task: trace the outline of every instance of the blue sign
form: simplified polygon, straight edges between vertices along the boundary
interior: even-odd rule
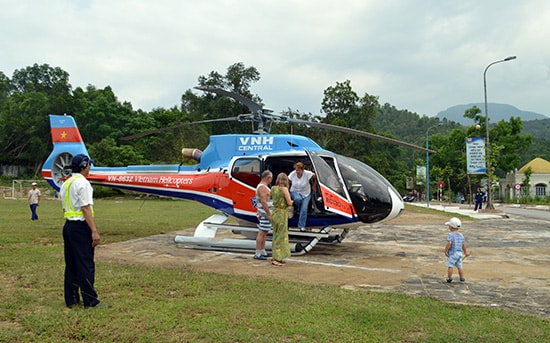
[[[470,138],[466,137],[467,169],[467,174],[486,174],[485,139],[483,138],[476,137],[474,138]]]

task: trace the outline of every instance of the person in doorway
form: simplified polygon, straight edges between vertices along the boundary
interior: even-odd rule
[[[37,184],[36,182],[32,182],[32,188],[28,193],[27,203],[30,207],[31,213],[31,221],[38,220],[37,209],[40,203],[41,197],[41,193],[39,189],[37,188]]]
[[[474,196],[475,196],[475,206],[474,211],[477,211],[478,209],[482,209],[483,200],[484,196],[484,191],[483,193],[479,187],[478,187]]]
[[[85,308],[98,307],[110,307],[101,303],[94,288],[95,276],[94,249],[100,242],[100,237],[94,220],[93,201],[93,189],[86,177],[89,173],[93,160],[83,154],[78,154],[73,157],[71,166],[72,170],[72,176],[64,182],[60,189],[60,197],[64,213],[65,223],[63,229],[65,267],[64,280],[64,293],[65,303],[68,308],[72,308],[80,303],[80,297],[82,297],[82,303]]]
[[[294,165],[294,169],[288,176],[291,185],[290,190],[291,197],[294,202],[295,206],[298,210],[299,215],[298,224],[299,231],[305,231],[309,204],[311,197],[312,188],[309,180],[313,180],[314,184],[313,190],[316,190],[316,177],[315,173],[304,169],[304,165],[302,162],[298,162]]]
[[[458,270],[460,282],[465,282],[463,264],[463,253],[465,257],[470,256],[470,253],[466,246],[464,237],[462,233],[458,232],[461,226],[461,222],[459,218],[454,217],[444,224],[448,226],[450,232],[447,237],[447,243],[445,247],[445,251],[447,271],[447,277],[446,281],[450,284],[453,280],[452,276],[453,274],[453,269],[455,266]]]
[[[273,204],[271,198],[271,194],[270,185],[274,176],[271,171],[267,170],[261,174],[261,180],[256,189],[256,195],[257,217],[259,221],[259,230],[256,239],[256,249],[254,259],[261,260],[267,260],[272,254],[267,253],[265,249],[267,233],[272,229],[271,219]]]
[[[288,187],[289,183],[288,177],[284,172],[277,175],[275,186],[271,188],[271,194],[273,202],[273,209],[271,221],[273,226],[272,249],[273,258],[271,263],[276,266],[283,266],[284,262],[284,259],[291,256],[288,233],[288,208],[293,204]]]

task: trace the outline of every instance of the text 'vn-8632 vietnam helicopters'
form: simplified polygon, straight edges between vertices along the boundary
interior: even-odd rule
[[[289,233],[292,254],[306,254],[318,243],[333,244],[341,242],[350,229],[366,223],[376,223],[397,217],[404,210],[404,203],[399,193],[386,179],[371,167],[355,159],[337,154],[322,148],[310,138],[291,134],[270,134],[271,123],[299,124],[358,135],[424,151],[423,147],[366,132],[334,125],[297,119],[274,114],[259,104],[238,94],[218,88],[195,87],[200,90],[231,98],[247,106],[251,113],[232,117],[192,122],[136,134],[125,139],[131,139],[145,136],[184,125],[221,121],[250,121],[256,124],[256,131],[252,134],[223,134],[210,136],[209,144],[204,151],[186,148],[182,150],[185,158],[194,158],[197,164],[186,166],[180,164],[134,165],[123,167],[92,167],[88,178],[91,184],[138,192],[197,201],[222,212],[206,219],[198,225],[193,236],[175,236],[175,242],[189,245],[193,248],[226,251],[254,251],[257,226],[255,196],[261,173],[269,169],[275,177],[281,172],[290,173],[297,162],[303,162],[306,168],[315,172],[317,180],[316,196],[312,197],[306,225],[309,230],[302,232],[296,229],[297,216],[289,220]],[[42,175],[56,191],[70,175],[71,157],[79,153],[89,155],[73,116],[63,115],[50,115],[50,120],[53,151],[43,164]],[[215,239],[217,229],[229,229],[240,235],[239,239]],[[235,217],[237,224],[225,224],[228,217]],[[266,249],[271,250],[271,244],[267,242]]]

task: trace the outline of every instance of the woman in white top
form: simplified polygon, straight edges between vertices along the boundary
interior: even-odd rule
[[[299,209],[299,214],[298,227],[301,231],[305,231],[309,202],[311,198],[311,189],[310,180],[314,179],[314,186],[316,183],[316,176],[312,171],[304,170],[304,164],[301,162],[297,162],[294,166],[294,170],[288,176],[290,183],[291,181],[290,193],[295,206],[295,207]]]

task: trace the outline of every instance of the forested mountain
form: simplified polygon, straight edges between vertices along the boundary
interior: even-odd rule
[[[508,120],[512,117],[521,118],[523,122],[534,120],[550,119],[548,116],[539,113],[521,110],[511,105],[495,103],[488,103],[487,105],[491,123],[497,122],[501,120]],[[466,110],[475,106],[480,109],[483,116],[485,115],[485,103],[472,103],[470,104],[466,104],[456,105],[440,112],[436,116],[437,118],[450,120],[466,126],[472,124],[471,120],[463,116]]]
[[[530,134],[535,138],[541,138],[546,140],[550,140],[550,118],[545,119],[541,119],[525,121],[523,123],[525,133]]]
[[[430,134],[447,132],[462,125],[446,119],[441,119],[434,117],[420,116],[416,113],[411,112],[407,110],[400,110],[387,103],[380,107],[377,116],[372,119],[372,124],[376,131],[380,133],[386,133],[402,140],[424,146],[426,139],[426,130],[432,126],[436,126],[428,133]]]

